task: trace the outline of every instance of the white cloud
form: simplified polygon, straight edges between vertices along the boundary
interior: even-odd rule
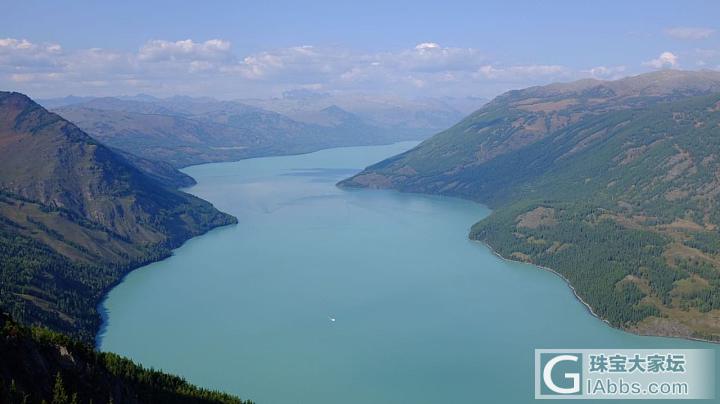
[[[672,68],[678,66],[678,57],[671,52],[665,51],[660,54],[657,58],[644,62],[643,61],[643,65],[649,66],[657,69],[666,68]]]
[[[43,44],[36,44],[24,39],[6,38],[0,38],[0,66],[7,66],[14,67],[14,70],[18,71],[30,69],[47,69],[56,67],[61,63],[58,58],[63,52],[62,47],[58,44],[51,43]]]
[[[44,53],[52,53],[56,54],[61,52],[62,50],[61,46],[57,44],[35,44],[30,42],[25,39],[6,38],[2,39],[0,37],[0,52],[16,51],[39,54]]]
[[[462,71],[470,71],[475,70],[488,60],[478,49],[468,48],[444,47],[439,44],[431,42],[419,43],[412,49],[403,50],[395,52],[387,52],[373,55],[379,65],[416,72]]]
[[[421,51],[429,50],[434,49],[439,49],[440,45],[436,43],[432,42],[426,42],[416,45],[415,48],[416,50]]]
[[[612,77],[623,72],[625,67],[596,67],[586,70],[577,70],[555,64],[508,64],[489,59],[480,49],[443,46],[435,42],[422,42],[399,50],[379,52],[361,52],[341,47],[295,46],[241,55],[234,53],[230,42],[222,39],[199,41],[189,39],[174,41],[157,39],[147,42],[134,52],[95,48],[67,51],[58,44],[37,44],[24,39],[0,39],[0,86],[43,96],[74,94],[105,95],[142,92],[164,95],[182,94],[224,97],[272,96],[292,88],[313,88],[325,91],[373,91],[409,95],[478,95],[489,96],[508,89],[584,77]],[[660,65],[676,65],[676,58],[664,58]]]
[[[315,81],[320,78],[341,74],[352,67],[354,63],[358,63],[358,56],[342,49],[332,48],[318,48],[308,45],[304,45],[262,52],[247,56],[239,64],[226,66],[225,72],[238,72],[248,79],[278,79],[283,80],[291,76],[298,77],[305,76],[304,82]]]
[[[589,74],[592,78],[603,79],[613,79],[618,78],[627,71],[625,66],[619,65],[621,66],[597,66],[583,71],[581,72]]]
[[[475,73],[475,77],[482,77],[488,79],[521,79],[533,77],[554,76],[564,75],[570,73],[569,69],[563,66],[557,65],[520,65],[505,67],[500,67],[489,65],[482,65]]]
[[[709,37],[714,34],[715,30],[710,28],[696,27],[674,27],[666,30],[666,34],[671,37],[676,39],[689,40],[694,40],[705,39]]]
[[[154,40],[150,41],[141,47],[137,55],[139,60],[152,62],[165,61],[187,60],[192,61],[210,61],[227,60],[231,58],[230,47],[230,42],[218,39],[213,39],[202,42],[195,42],[191,39],[187,39],[173,42],[164,40]]]
[[[286,76],[299,74],[307,76],[309,81],[314,81],[319,78],[340,79],[346,82],[376,75],[382,72],[396,75],[398,80],[404,75],[413,74],[425,74],[452,71],[474,71],[484,61],[484,57],[476,49],[443,47],[437,43],[428,42],[419,44],[412,48],[393,52],[368,53],[359,53],[344,49],[330,47],[298,46],[267,51],[247,56],[239,64],[226,66],[225,71],[239,72],[247,78],[259,80],[272,79],[281,79]]]

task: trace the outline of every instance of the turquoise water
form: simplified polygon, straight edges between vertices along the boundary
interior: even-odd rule
[[[183,375],[193,383],[234,393],[263,404],[306,403],[340,404],[369,403],[428,403],[533,402],[533,348],[664,348],[715,347],[709,344],[673,339],[640,337],[614,330],[587,313],[561,278],[532,266],[500,260],[483,245],[467,240],[468,227],[489,213],[489,209],[469,201],[382,191],[337,189],[335,183],[372,163],[411,147],[413,142],[394,145],[335,149],[297,156],[252,159],[238,162],[201,165],[186,169],[199,183],[188,190],[239,218],[238,226],[221,228],[187,242],[169,258],[134,271],[110,293],[103,306],[107,312],[106,327],[98,342],[102,350],[120,353],[147,365]]]

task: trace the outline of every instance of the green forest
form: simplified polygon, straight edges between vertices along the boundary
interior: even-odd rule
[[[615,113],[610,121],[622,122],[588,154],[554,164],[544,170],[542,175],[504,192],[511,203],[498,209],[489,217],[473,227],[471,237],[486,242],[503,256],[530,262],[554,269],[568,280],[580,298],[587,302],[598,316],[619,327],[644,332],[642,321],[652,316],[681,323],[694,321],[694,326],[687,336],[720,341],[720,331],[702,319],[702,313],[720,309],[720,267],[717,259],[720,255],[720,234],[714,224],[719,222],[715,193],[718,169],[716,151],[720,151],[720,113],[713,107],[720,99],[714,95],[661,104],[648,109]],[[529,227],[521,224],[523,215],[539,207],[553,210],[553,221]],[[573,133],[596,132],[599,128],[586,125],[566,132],[571,137]],[[601,116],[591,120],[590,125],[596,125],[605,118]]]
[[[167,374],[157,370],[144,368],[127,359],[112,353],[97,352],[91,346],[41,327],[30,328],[20,325],[5,315],[0,316],[0,402],[11,404],[45,403],[50,404],[103,403],[194,403],[251,404],[253,402],[222,393],[195,387],[180,377]]]

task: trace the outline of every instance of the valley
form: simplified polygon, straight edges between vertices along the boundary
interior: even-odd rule
[[[304,155],[261,158],[193,166],[183,170],[198,181],[187,191],[234,215],[243,225],[216,229],[183,245],[170,257],[132,272],[102,303],[107,316],[97,344],[102,352],[116,352],[144,365],[167,369],[199,385],[249,397],[261,403],[313,402],[323,404],[477,402],[478,380],[484,380],[483,398],[492,402],[533,403],[525,388],[507,389],[507,374],[531,381],[533,371],[527,356],[535,346],[596,346],[658,349],[715,348],[709,344],[665,338],[641,337],[614,329],[589,314],[560,277],[531,265],[501,260],[484,245],[467,239],[470,224],[493,213],[476,202],[456,198],[377,190],[336,188],[335,183],[373,162],[413,148],[414,141],[390,145],[330,149]]]
[[[223,101],[207,98],[173,97],[162,99],[150,97],[108,97],[85,99],[60,99],[41,101],[55,106],[53,110],[105,144],[145,158],[163,161],[178,167],[211,162],[232,161],[246,158],[305,153],[332,147],[394,143],[400,141],[421,139],[449,126],[461,118],[463,114],[450,105],[439,101],[417,101],[364,97],[346,99],[311,93],[303,95],[288,93],[282,99]],[[470,105],[481,105],[483,100],[470,100]]]

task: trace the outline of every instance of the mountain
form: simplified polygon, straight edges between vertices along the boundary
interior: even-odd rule
[[[720,72],[691,72],[666,70],[613,81],[586,80],[506,92],[450,129],[436,135],[407,152],[373,165],[354,177],[341,182],[340,186],[385,188],[456,196],[484,202],[496,210],[472,228],[470,238],[484,241],[504,257],[552,268],[569,281],[575,292],[599,316],[615,326],[637,333],[720,340],[720,216],[717,197],[720,192]]]
[[[105,97],[58,108],[54,111],[73,122],[103,143],[145,158],[162,160],[177,167],[210,162],[229,161],[252,157],[304,153],[330,147],[392,143],[401,140],[417,139],[419,135],[415,130],[387,129],[370,124],[358,116],[334,106],[308,113],[308,120],[302,122],[275,112],[233,101],[219,101],[203,98],[175,97],[159,100],[147,100],[143,98],[125,99]]]
[[[88,102],[105,97],[82,96],[77,96],[69,95],[69,96],[53,98],[39,99],[36,100],[37,103],[48,109],[57,108],[65,106]],[[158,101],[161,99],[145,94],[138,94],[131,96],[118,96],[113,99],[125,101],[132,101],[149,102]]]
[[[345,125],[367,125],[360,117],[345,110],[334,104],[319,110],[310,110],[298,115],[300,121],[317,125],[331,127],[335,127]]]
[[[25,324],[43,325],[91,342],[100,322],[96,307],[105,291],[130,270],[143,264],[163,257],[184,241],[218,226],[235,223],[235,218],[218,211],[209,203],[174,189],[178,185],[188,185],[192,180],[167,165],[119,153],[95,140],[71,123],[46,110],[22,94],[0,92],[0,306]]]
[[[434,98],[408,99],[400,97],[352,93],[335,94],[305,90],[293,90],[284,93],[282,97],[267,99],[243,99],[239,102],[280,113],[302,122],[311,122],[306,120],[308,116],[312,117],[314,113],[329,107],[340,108],[355,115],[370,125],[395,131],[414,133],[417,139],[422,139],[433,133],[450,127],[462,118],[468,109],[473,110],[484,104],[485,100],[470,97],[466,98]]]
[[[210,122],[201,122],[177,115],[146,113],[118,110],[110,110],[81,106],[70,106],[53,110],[65,118],[73,122],[95,138],[112,147],[149,159],[155,159],[167,162],[175,167],[180,167],[208,162],[227,161],[243,158],[248,155],[248,145],[258,145],[259,141],[255,136],[227,126]]]
[[[182,378],[139,366],[129,360],[114,354],[95,351],[89,346],[43,328],[27,328],[16,323],[5,314],[0,313],[0,370],[0,402],[11,404],[32,403],[103,403],[110,402],[134,404],[148,403],[219,404],[253,404],[236,397],[192,386]]]
[[[116,153],[123,157],[150,177],[172,188],[180,188],[189,187],[196,184],[196,181],[190,176],[178,170],[169,163],[140,157],[125,151],[118,149],[111,149]]]

